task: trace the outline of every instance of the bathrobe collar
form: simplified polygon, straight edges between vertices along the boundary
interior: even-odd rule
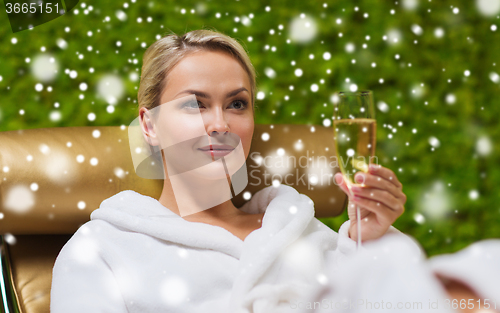
[[[283,248],[296,239],[314,216],[314,209],[312,201],[307,197],[298,193],[294,188],[284,185],[276,187],[270,186],[259,191],[240,209],[245,212],[255,214],[265,212],[262,222],[262,227],[249,234],[243,241],[224,228],[204,223],[193,222],[187,221],[164,206],[157,200],[130,190],[123,191],[103,201],[98,209],[92,212],[91,220],[103,220],[123,230],[141,233],[172,243],[199,249],[207,249],[222,252],[253,266],[259,259],[255,252],[257,248],[264,253],[278,254]],[[249,255],[245,255],[245,251],[249,251]],[[266,261],[272,261],[268,257]]]

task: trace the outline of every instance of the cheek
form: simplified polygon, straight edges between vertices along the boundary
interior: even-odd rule
[[[176,112],[171,112],[168,114],[163,114],[158,121],[159,138],[162,148],[168,147],[180,143],[188,141],[191,139],[206,135],[204,124],[200,114],[176,114]]]
[[[239,120],[233,127],[237,127],[232,129],[233,132],[239,136],[242,142],[243,147],[245,154],[245,156],[248,156],[250,148],[254,130],[254,124],[253,117],[251,118],[247,118]]]

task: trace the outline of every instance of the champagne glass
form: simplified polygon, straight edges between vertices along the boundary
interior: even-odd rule
[[[357,172],[367,172],[369,164],[374,156],[376,141],[376,124],[372,92],[370,91],[346,92],[338,92],[338,100],[334,108],[333,120],[334,138],[337,158],[341,172],[346,182],[349,191],[351,194],[351,184],[355,184],[354,177]],[[356,206],[357,225],[357,237],[358,247],[361,247],[361,224],[360,207]]]

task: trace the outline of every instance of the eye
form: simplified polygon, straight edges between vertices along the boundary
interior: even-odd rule
[[[230,106],[231,107],[238,110],[242,110],[246,108],[247,108],[248,104],[249,103],[245,100],[236,100],[232,102]]]
[[[182,106],[182,108],[192,109],[203,108],[203,104],[199,101],[196,102],[192,101],[187,101],[189,102],[185,102]]]

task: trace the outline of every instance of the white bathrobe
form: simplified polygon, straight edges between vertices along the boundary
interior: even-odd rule
[[[157,200],[130,190],[121,192],[102,202],[101,206],[91,214],[91,220],[79,228],[58,255],[53,271],[51,298],[51,313],[106,312],[219,312],[255,312],[290,312],[290,304],[326,282],[328,272],[342,265],[343,261],[356,252],[356,243],[348,237],[349,220],[343,224],[338,234],[315,218],[313,202],[306,196],[298,193],[293,187],[282,185],[276,188],[271,186],[258,192],[240,209],[249,213],[265,212],[261,227],[248,235],[244,242],[223,228],[207,224],[186,221],[163,206]],[[388,232],[398,237],[415,251],[419,250],[413,241],[392,227]]]
[[[469,308],[476,312],[500,312],[500,240],[486,240],[475,243],[457,253],[440,255],[426,259],[425,255],[412,247],[400,236],[386,235],[380,239],[365,243],[359,253],[352,254],[336,267],[331,267],[326,270],[325,283],[309,290],[307,295],[292,302],[291,306],[297,312],[305,313],[332,312],[400,312],[411,313],[434,312],[444,313],[461,312],[461,309]],[[435,274],[456,280],[465,284],[476,293],[479,299],[459,299],[455,300],[448,295],[441,282],[436,278]],[[488,308],[495,311],[486,311]]]

